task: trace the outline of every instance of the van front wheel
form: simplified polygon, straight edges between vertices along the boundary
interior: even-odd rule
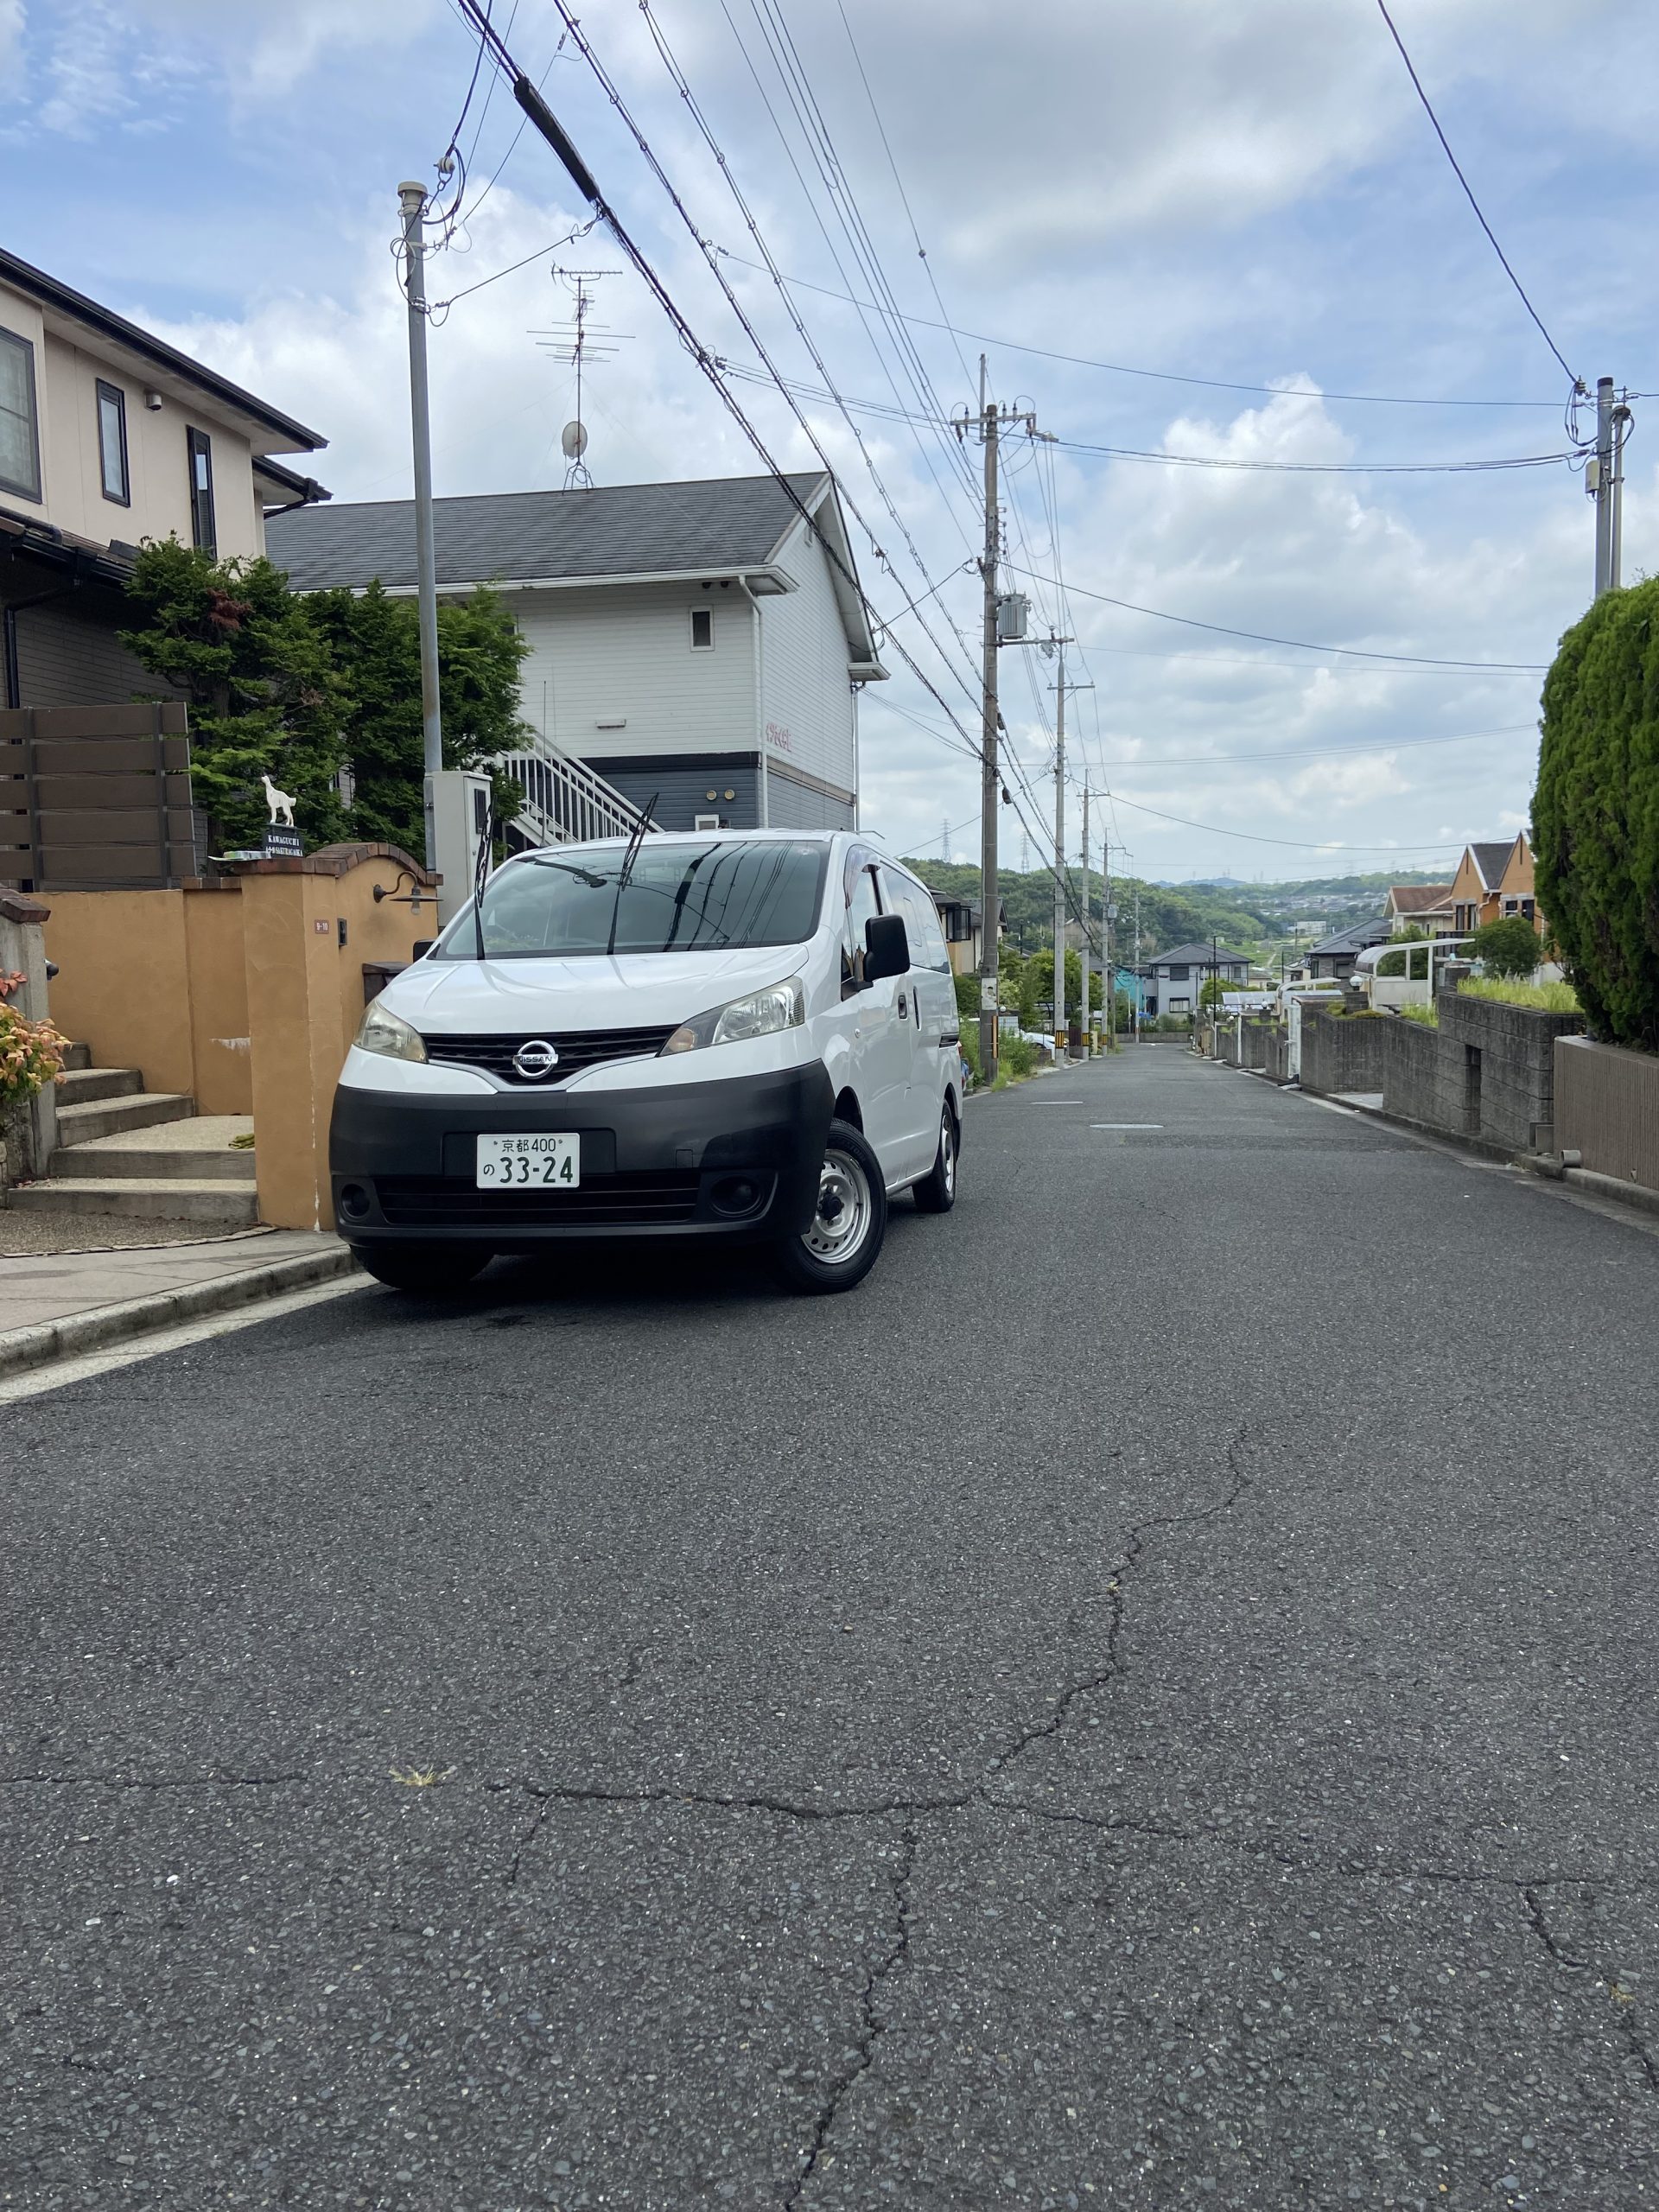
[[[877,1157],[860,1131],[838,1119],[829,1126],[813,1218],[804,1231],[783,1239],[772,1250],[773,1269],[786,1287],[807,1294],[830,1294],[850,1289],[864,1278],[877,1259],[885,1234],[887,1211],[884,1180]]]

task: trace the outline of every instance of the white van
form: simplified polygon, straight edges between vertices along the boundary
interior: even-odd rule
[[[338,1230],[378,1280],[406,1289],[438,1290],[465,1282],[497,1254],[533,1252],[565,1239],[698,1238],[763,1243],[789,1285],[811,1293],[849,1289],[868,1273],[882,1244],[889,1197],[909,1187],[924,1211],[947,1212],[955,1202],[962,1114],[958,1015],[946,946],[931,895],[906,869],[850,833],[725,830],[548,847],[509,859],[430,948],[370,1003],[339,1082],[330,1135],[333,1191]]]

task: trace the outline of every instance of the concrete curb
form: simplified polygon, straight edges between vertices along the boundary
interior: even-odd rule
[[[111,1346],[156,1331],[229,1311],[344,1277],[355,1270],[353,1255],[345,1244],[333,1244],[327,1251],[297,1255],[173,1291],[110,1305],[26,1328],[0,1333],[0,1377]]]

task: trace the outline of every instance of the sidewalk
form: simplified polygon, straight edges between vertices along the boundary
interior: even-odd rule
[[[334,1279],[351,1272],[353,1262],[346,1245],[332,1235],[302,1231],[272,1231],[199,1243],[0,1257],[0,1376]]]

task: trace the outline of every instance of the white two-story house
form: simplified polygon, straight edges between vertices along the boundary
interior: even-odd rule
[[[521,714],[550,750],[579,759],[665,829],[721,826],[852,827],[857,819],[859,689],[887,675],[877,658],[833,480],[823,473],[777,480],[767,476],[437,499],[434,507],[438,591],[460,594],[483,582],[501,589],[529,650],[520,677]],[[404,595],[416,589],[416,539],[411,502],[299,506],[269,519],[269,550],[298,590],[370,584]]]
[[[267,510],[328,497],[318,484],[272,456],[311,454],[326,442],[317,434],[127,320],[0,249],[0,627],[3,633],[3,707],[51,708],[119,703],[161,688],[117,642],[116,631],[131,621],[121,592],[139,543],[173,535],[226,557],[263,553]]]

